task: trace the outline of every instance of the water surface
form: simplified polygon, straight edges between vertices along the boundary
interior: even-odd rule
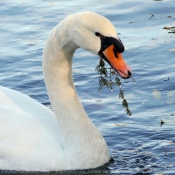
[[[104,89],[100,92],[97,92],[98,86],[98,74],[94,71],[99,57],[81,49],[76,51],[73,62],[73,69],[75,85],[79,96],[83,105],[89,116],[106,139],[109,148],[114,161],[96,169],[91,171],[88,170],[84,173],[91,174],[106,172],[106,174],[134,174],[138,173],[157,174],[175,174],[175,168],[175,80],[175,34],[171,33],[167,30],[161,28],[166,27],[175,26],[175,4],[174,0],[168,0],[156,1],[150,0],[146,1],[134,0],[117,1],[112,0],[107,2],[87,0],[80,1],[32,0],[24,0],[18,1],[8,0],[6,1],[0,1],[0,63],[0,85],[14,89],[26,94],[47,106],[50,106],[44,82],[42,71],[42,52],[45,41],[50,31],[57,23],[68,15],[74,13],[81,11],[91,10],[107,17],[113,22],[126,49],[123,55],[125,59],[132,69],[133,75],[137,82],[136,84],[130,79],[126,80],[122,80],[122,86],[132,114],[132,117],[127,116],[125,110],[122,106],[121,101],[118,97],[119,90],[116,86],[112,92],[108,89]],[[166,122],[160,127],[161,119]]]

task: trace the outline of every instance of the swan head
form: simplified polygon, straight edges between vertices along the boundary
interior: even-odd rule
[[[81,12],[73,15],[75,28],[70,29],[74,34],[71,33],[72,38],[74,42],[79,47],[83,48],[92,52],[99,55],[102,58],[111,65],[112,68],[123,78],[127,78],[131,77],[131,70],[124,60],[121,53],[124,52],[124,46],[117,34],[116,30],[112,23],[106,18],[100,15],[93,12],[87,11],[89,12]]]

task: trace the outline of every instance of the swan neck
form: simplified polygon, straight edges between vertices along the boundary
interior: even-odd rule
[[[72,129],[73,131],[74,124],[81,126],[83,120],[89,120],[85,111],[81,104],[76,92],[72,76],[72,61],[73,55],[78,46],[69,39],[67,39],[67,43],[63,40],[68,34],[66,30],[60,31],[60,27],[58,26],[54,28],[47,40],[43,54],[43,69],[45,80],[46,86],[48,93],[49,98],[54,112],[57,118],[58,123],[60,126],[61,130],[66,136],[66,132],[68,132]],[[63,44],[64,41],[64,46]]]
[[[109,160],[110,156],[106,143],[100,133],[96,128],[87,115],[77,95],[73,81],[72,74],[72,61],[73,55],[75,51],[79,46],[72,41],[68,31],[60,24],[55,27],[47,39],[43,54],[43,69],[47,91],[54,112],[57,119],[59,135],[63,148],[70,157],[75,158],[79,165],[85,164],[87,155],[92,155],[94,162],[99,162],[95,164],[101,165]],[[85,157],[85,162],[79,160],[78,156],[81,151],[81,157]],[[101,163],[100,156],[105,157]],[[82,151],[86,146],[87,153]],[[92,160],[88,163],[91,164]],[[97,150],[98,148],[98,154]]]

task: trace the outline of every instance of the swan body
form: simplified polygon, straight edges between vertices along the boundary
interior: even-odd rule
[[[38,171],[50,171],[94,168],[102,165],[106,163],[110,160],[110,154],[106,143],[103,137],[88,117],[78,97],[75,89],[72,77],[72,60],[75,50],[80,47],[92,52],[98,55],[101,48],[102,38],[98,35],[115,38],[118,42],[118,37],[115,28],[109,20],[93,12],[80,12],[69,16],[59,23],[51,32],[46,42],[43,53],[43,70],[47,89],[53,112],[33,99],[19,92],[4,87],[0,87],[0,169],[13,170]]]

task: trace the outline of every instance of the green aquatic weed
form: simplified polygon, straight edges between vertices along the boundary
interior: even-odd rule
[[[113,86],[115,86],[115,85],[119,87],[119,98],[122,99],[122,104],[123,106],[126,110],[127,115],[131,116],[131,111],[129,109],[128,103],[126,99],[124,97],[124,93],[122,89],[121,88],[121,82],[119,77],[117,77],[117,74],[114,69],[110,67],[111,68],[106,68],[105,65],[105,63],[103,59],[101,58],[100,57],[99,64],[95,69],[99,74],[100,75],[99,78],[99,86],[98,91],[102,90],[103,87],[107,87],[108,88],[112,91],[113,90]]]

